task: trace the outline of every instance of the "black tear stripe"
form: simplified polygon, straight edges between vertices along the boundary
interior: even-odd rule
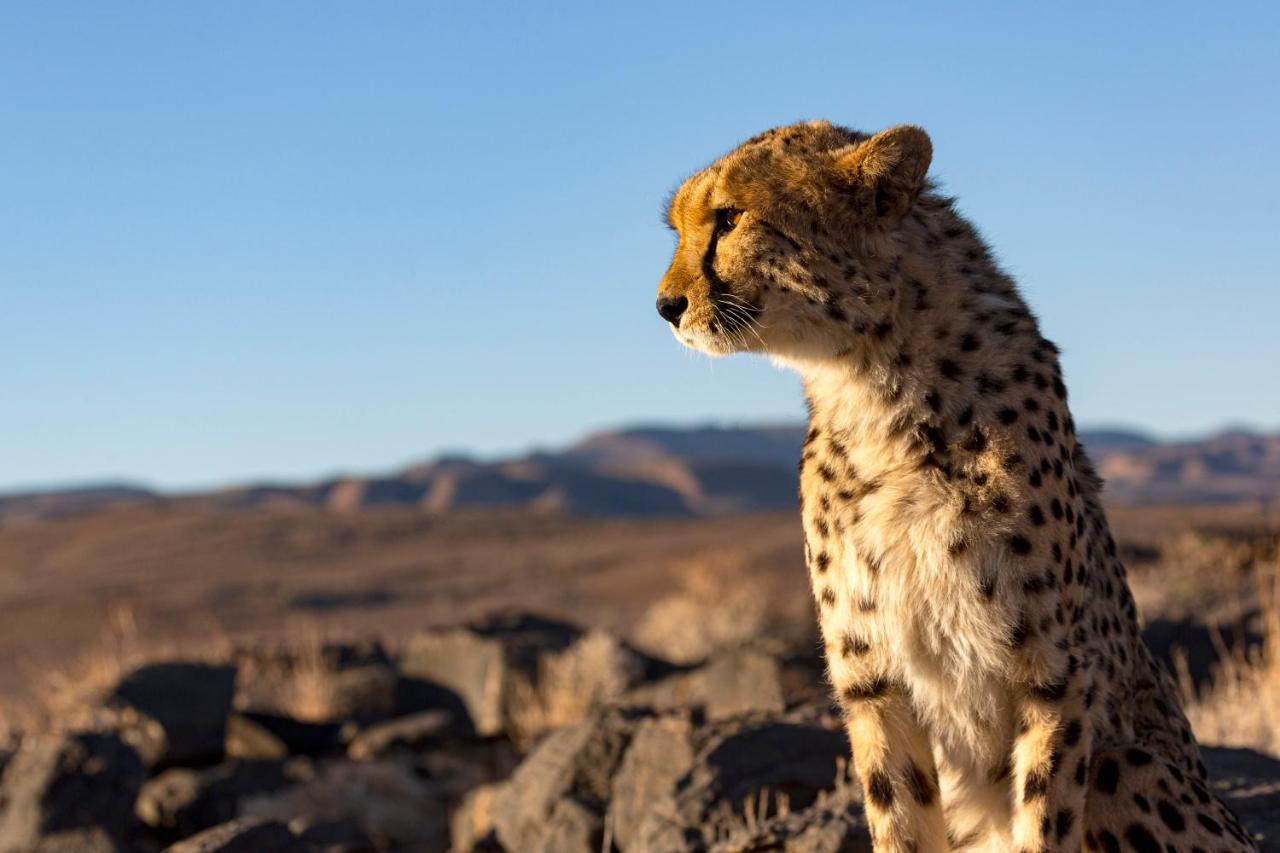
[[[722,310],[719,299],[720,295],[731,293],[728,286],[720,277],[714,268],[714,264],[718,242],[723,233],[714,225],[707,249],[702,259],[701,266],[704,277],[708,280],[710,288],[709,295],[715,316],[726,330],[732,332],[758,317],[762,309],[744,298],[740,299],[747,304],[736,306],[747,313],[747,319],[743,320],[734,313],[728,313]]]

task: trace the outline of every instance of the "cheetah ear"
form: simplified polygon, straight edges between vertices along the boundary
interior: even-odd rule
[[[923,129],[909,124],[878,132],[869,139],[837,152],[836,166],[842,181],[854,191],[860,207],[870,216],[897,221],[907,214],[922,188],[932,155],[932,145],[929,137]]]

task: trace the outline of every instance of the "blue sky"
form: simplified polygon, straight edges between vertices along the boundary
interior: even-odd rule
[[[590,429],[634,421],[777,421],[803,416],[797,380],[752,357],[711,362],[679,349],[651,307],[673,243],[657,216],[663,197],[687,174],[760,128],[816,116],[868,130],[908,121],[926,126],[935,141],[934,173],[988,237],[1061,347],[1078,420],[1186,434],[1234,423],[1279,427],[1280,108],[1280,14],[1274,4],[836,4],[797,11],[778,4],[560,4],[136,3],[8,3],[0,23],[0,488],[123,476],[177,489],[246,479],[385,469],[450,448],[492,453],[563,442]]]

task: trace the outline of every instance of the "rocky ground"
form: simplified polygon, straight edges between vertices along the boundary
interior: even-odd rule
[[[528,615],[508,614],[469,625],[418,632],[394,657],[376,643],[241,647],[224,662],[161,661],[133,669],[91,701],[0,746],[0,851],[332,851],[621,851],[847,851],[869,849],[857,784],[848,777],[846,740],[826,700],[819,661],[774,645],[739,645],[697,662],[678,664],[642,653],[612,635]],[[1280,849],[1280,762],[1250,749],[1206,749],[1216,786],[1268,849]]]

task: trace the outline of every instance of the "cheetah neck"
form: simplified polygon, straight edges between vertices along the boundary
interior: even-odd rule
[[[837,437],[862,459],[861,467],[870,477],[909,469],[931,478],[939,466],[920,463],[942,462],[950,443],[973,438],[972,433],[962,438],[955,428],[981,428],[1010,453],[1020,449],[1024,439],[1000,423],[991,399],[1022,374],[1035,383],[1031,369],[1018,367],[1023,359],[1045,361],[1046,375],[1028,393],[1037,396],[1049,391],[1058,372],[1051,345],[1042,339],[1036,322],[1011,281],[995,265],[980,240],[945,203],[926,200],[919,215],[909,219],[875,271],[889,279],[894,296],[887,333],[876,337],[857,327],[847,330],[847,340],[829,356],[788,363],[802,376],[811,414],[810,427]]]

